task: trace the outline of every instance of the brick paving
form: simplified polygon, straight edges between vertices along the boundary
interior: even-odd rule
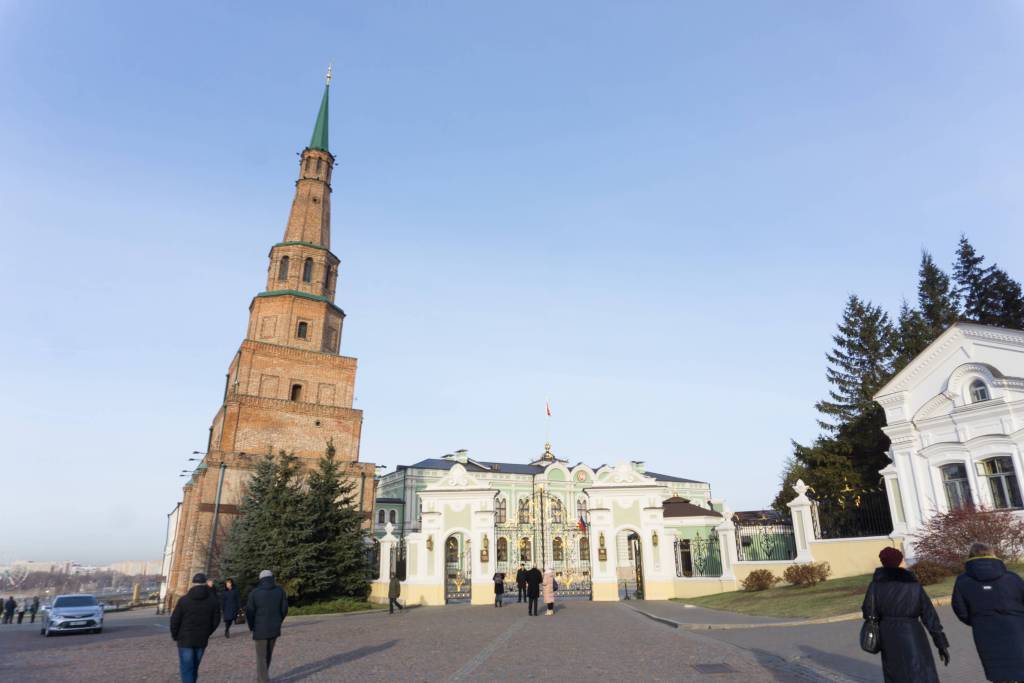
[[[271,676],[277,682],[310,681],[560,681],[618,680],[623,681],[862,681],[815,667],[808,668],[767,651],[669,627],[635,612],[628,603],[566,602],[554,617],[527,617],[525,607],[514,603],[503,608],[456,606],[440,608],[419,607],[391,616],[384,611],[351,615],[329,615],[289,618],[275,653]],[[138,612],[108,615],[104,634],[42,638],[37,627],[0,627],[0,680],[37,681],[178,681],[176,651],[167,631],[167,617]],[[203,660],[200,679],[206,681],[254,681],[254,648],[245,627],[237,627],[231,640],[215,634]],[[786,628],[790,638],[800,637],[794,628]],[[855,639],[847,647],[857,648]]]

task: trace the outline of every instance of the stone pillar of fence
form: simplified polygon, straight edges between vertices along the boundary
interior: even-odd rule
[[[806,495],[808,488],[801,478],[793,487],[798,496],[787,504],[791,511],[797,553],[795,561],[801,563],[814,561],[810,544],[815,539],[812,507],[813,503]]]
[[[736,540],[735,525],[732,521],[733,512],[729,507],[723,505],[722,514],[725,520],[714,528],[719,537],[719,550],[721,558],[722,574],[721,579],[726,580],[735,580],[734,564],[738,559]]]
[[[389,521],[385,526],[385,534],[379,541],[380,562],[379,566],[380,570],[379,576],[379,580],[388,583],[392,569],[391,565],[392,551],[399,540],[393,535],[394,525]]]

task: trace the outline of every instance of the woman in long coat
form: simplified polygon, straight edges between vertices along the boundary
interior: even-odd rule
[[[885,548],[879,556],[883,566],[876,570],[864,600],[862,608],[865,619],[875,616],[879,621],[881,656],[885,683],[940,683],[925,631],[930,634],[944,664],[949,663],[948,642],[930,598],[912,573],[899,566],[903,559],[902,553],[895,548]]]
[[[546,615],[550,616],[554,614],[555,589],[555,581],[553,568],[549,567],[544,572],[542,584],[544,601],[546,605]]]
[[[503,607],[504,581],[505,574],[502,572],[497,572],[493,575],[492,579],[494,586],[494,594],[495,596],[494,607]]]
[[[241,607],[239,590],[235,585],[233,579],[229,578],[225,582],[225,589],[220,592],[219,596],[221,604],[222,617],[224,624],[226,638],[230,638],[230,628],[234,623]]]
[[[992,555],[992,549],[984,544],[975,544],[971,549],[971,557],[967,560],[965,573],[957,578],[952,597],[952,608],[958,618],[972,628],[975,645],[988,681],[1012,681],[1024,679],[1024,581],[1016,574],[1007,570],[1003,562]]]

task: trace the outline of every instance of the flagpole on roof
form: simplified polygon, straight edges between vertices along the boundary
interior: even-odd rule
[[[552,412],[551,414],[550,401],[546,396],[545,403],[545,409],[546,413],[545,420],[545,449],[550,451],[550,445],[551,441],[550,434],[550,423]]]

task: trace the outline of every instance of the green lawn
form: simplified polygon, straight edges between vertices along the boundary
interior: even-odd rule
[[[289,607],[288,616],[299,615],[309,615],[343,613],[362,611],[374,609],[380,609],[384,606],[372,604],[364,600],[349,598],[341,598],[339,599],[295,607]]]
[[[871,575],[860,575],[827,581],[812,587],[785,586],[756,592],[737,591],[696,598],[681,599],[677,601],[708,608],[762,616],[819,618],[859,612]],[[952,591],[955,578],[951,577],[941,582],[925,587],[927,593],[933,598],[949,596]]]

